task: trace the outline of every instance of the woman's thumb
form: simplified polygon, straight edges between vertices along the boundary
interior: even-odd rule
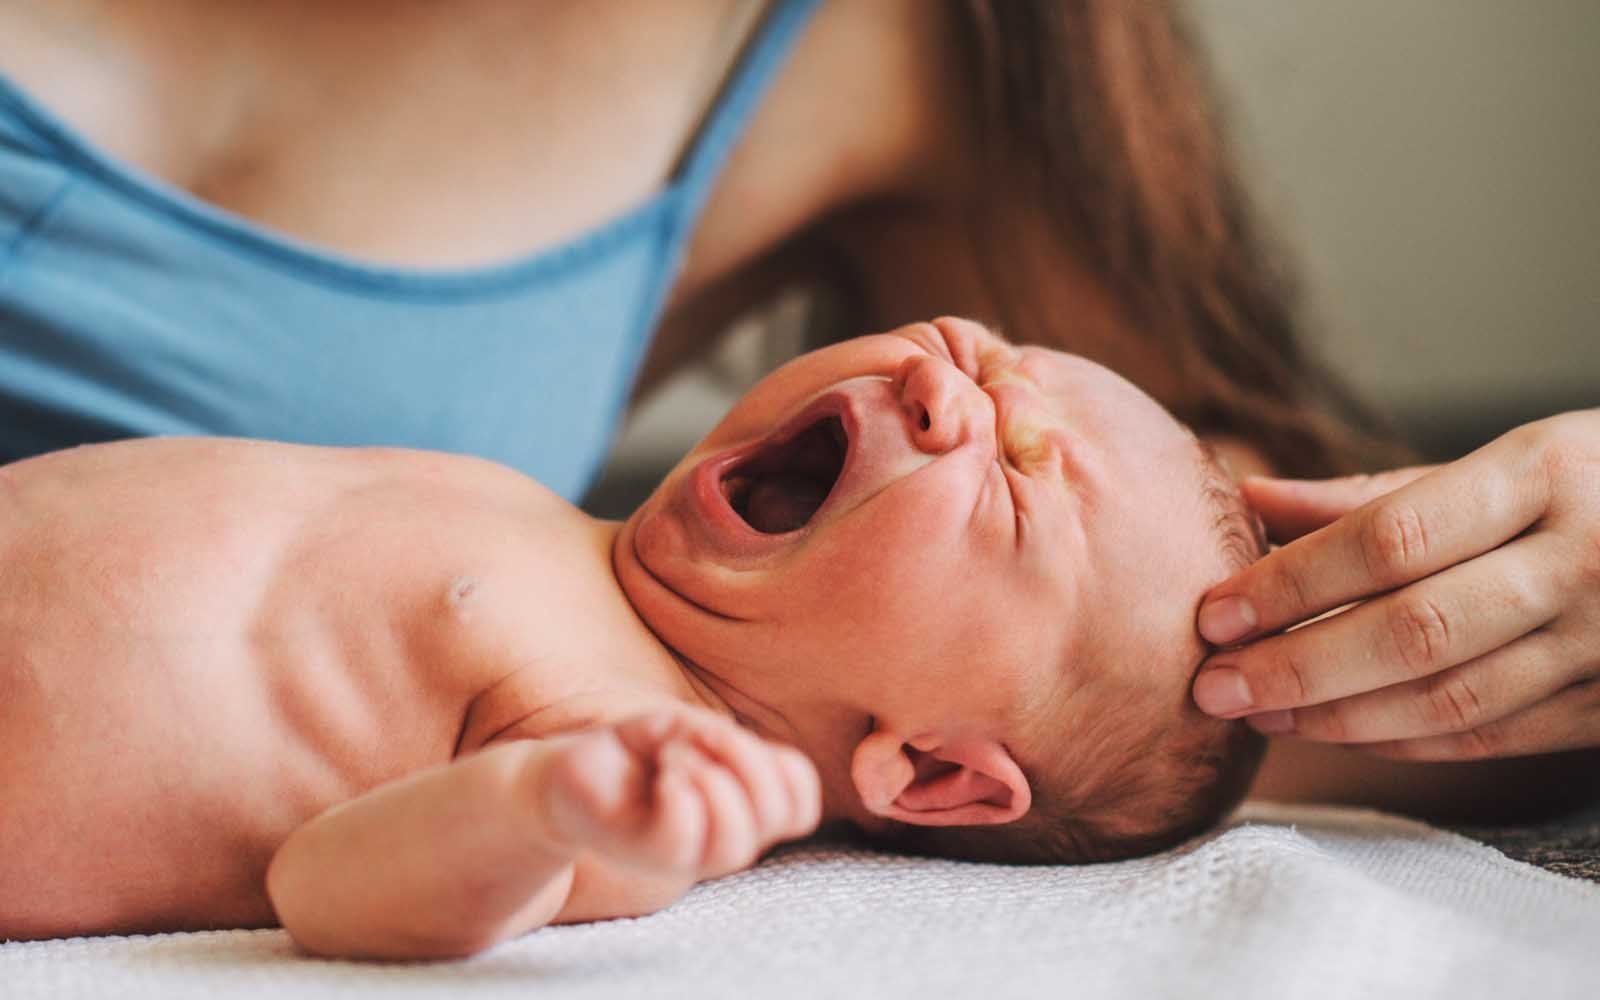
[[[1246,478],[1240,486],[1246,500],[1261,518],[1271,541],[1283,544],[1326,525],[1374,499],[1397,489],[1433,470],[1436,466],[1414,466],[1368,475],[1358,475],[1320,480],[1303,480],[1256,476]]]

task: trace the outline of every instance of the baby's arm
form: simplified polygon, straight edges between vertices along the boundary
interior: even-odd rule
[[[267,874],[267,888],[280,920],[303,947],[318,954],[386,958],[448,957],[469,954],[564,917],[570,900],[577,916],[607,910],[605,901],[575,899],[574,882],[580,854],[602,861],[606,870],[633,870],[659,888],[663,877],[681,879],[681,887],[747,866],[776,841],[807,834],[817,823],[821,800],[815,770],[799,752],[763,741],[725,719],[687,708],[661,711],[568,737],[500,743],[458,760],[381,786],[304,824],[278,849]]]

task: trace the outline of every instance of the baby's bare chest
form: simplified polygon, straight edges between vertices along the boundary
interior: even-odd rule
[[[193,454],[180,454],[161,484],[121,482],[115,471],[24,463],[16,477],[22,486],[0,543],[0,647],[4,653],[8,734],[26,731],[66,756],[104,752],[104,741],[84,741],[76,750],[56,744],[55,729],[65,719],[75,731],[88,720],[137,758],[164,757],[166,774],[219,769],[235,760],[234,750],[282,762],[312,749],[322,764],[353,775],[364,761],[421,750],[420,716],[444,718],[454,711],[448,679],[418,660],[420,593],[448,591],[449,564],[405,539],[421,535],[421,512],[350,497],[352,482],[300,462],[285,470],[294,487],[272,486],[251,463],[228,454],[209,477]],[[185,757],[203,741],[215,752]],[[108,491],[90,501],[95,484]]]
[[[141,442],[161,474],[147,489],[122,460],[133,446],[18,467],[0,505],[0,834],[0,853],[50,870],[65,892],[79,872],[102,883],[111,857],[118,885],[145,886],[148,898],[211,896],[262,905],[257,878],[276,845],[305,818],[384,781],[452,758],[473,696],[514,670],[545,669],[555,624],[576,628],[566,595],[591,587],[609,570],[578,543],[553,565],[518,531],[526,512],[548,528],[567,508],[526,511],[528,497],[454,485],[438,490],[435,475],[350,476],[318,454],[268,446]],[[0,883],[30,867],[5,864]]]

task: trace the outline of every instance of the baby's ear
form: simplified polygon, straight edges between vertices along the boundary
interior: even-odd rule
[[[993,825],[1014,821],[1026,814],[1032,802],[1029,783],[1005,746],[992,738],[947,741],[933,734],[909,739],[887,730],[875,729],[861,740],[852,755],[851,778],[864,806],[875,816],[921,826]]]

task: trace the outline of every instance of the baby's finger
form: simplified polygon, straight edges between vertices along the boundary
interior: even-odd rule
[[[637,758],[626,751],[607,731],[597,731],[566,738],[559,751],[540,755],[532,773],[535,804],[533,815],[551,841],[572,848],[584,848],[606,838],[617,824],[631,821],[648,795],[650,776]]]
[[[701,877],[712,877],[742,868],[754,860],[759,840],[751,804],[740,782],[733,773],[689,743],[674,744],[668,748],[688,779],[699,792],[705,806],[706,824],[704,840],[698,866]]]
[[[1504,543],[1532,524],[1543,511],[1546,499],[1541,477],[1528,474],[1534,453],[1514,434],[1502,437],[1461,460],[1442,467],[1269,554],[1208,593],[1198,616],[1198,628],[1208,641],[1221,646],[1278,630],[1344,604],[1410,583]]]
[[[1584,677],[1588,669],[1574,666],[1564,641],[1549,631],[1539,630],[1491,653],[1425,678],[1320,705],[1251,717],[1247,721],[1260,731],[1272,734],[1290,733],[1310,740],[1346,743],[1391,742],[1468,731],[1513,715],[1550,697]]]
[[[703,879],[725,874],[745,865],[754,857],[755,817],[738,778],[686,739],[669,743],[661,751],[661,772],[680,775],[698,802],[705,820],[699,836],[694,842],[688,869]]]
[[[694,735],[697,745],[714,760],[728,768],[741,782],[759,832],[765,837],[787,828],[792,822],[792,809],[774,747],[736,724],[716,719],[712,724],[697,726]]]
[[[1202,710],[1220,717],[1316,705],[1427,676],[1495,650],[1549,622],[1559,611],[1560,597],[1548,575],[1538,572],[1556,539],[1537,535],[1500,548],[1334,616],[1242,647],[1218,652],[1203,666],[1194,683],[1194,699]]]
[[[698,873],[710,821],[702,794],[691,773],[696,765],[692,759],[685,760],[678,745],[670,744],[661,754],[654,782],[652,807],[637,852],[647,864],[682,872]]]
[[[1590,748],[1600,745],[1600,682],[1591,680],[1575,685],[1523,711],[1465,732],[1403,741],[1353,745],[1352,749],[1395,760],[1428,762],[1457,761],[1516,756]]]
[[[777,750],[780,769],[784,777],[785,790],[789,798],[791,822],[784,832],[786,837],[799,837],[811,833],[820,822],[822,803],[820,778],[814,765],[804,753],[796,749],[787,747]]]
[[[628,718],[617,724],[615,728],[619,739],[628,750],[641,758],[654,757],[665,743],[680,734],[685,726],[684,712],[677,709],[665,709],[647,712]]]

